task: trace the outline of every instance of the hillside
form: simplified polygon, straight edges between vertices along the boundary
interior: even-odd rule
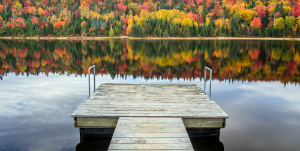
[[[259,1],[243,0],[165,0],[158,1],[154,0],[82,0],[78,1],[72,0],[41,0],[37,1],[29,0],[0,0],[0,37],[22,36],[26,37],[41,36],[59,36],[63,37],[82,36],[111,36],[154,37],[211,37],[215,36],[220,37],[299,37],[300,13],[299,0],[288,1],[264,0]]]

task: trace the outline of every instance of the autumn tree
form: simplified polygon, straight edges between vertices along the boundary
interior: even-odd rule
[[[257,36],[260,34],[260,29],[262,26],[261,19],[257,17],[253,18],[253,19],[250,24],[251,27],[254,35]]]
[[[275,21],[274,28],[278,30],[277,35],[279,35],[284,27],[285,27],[285,23],[283,18],[281,16],[279,19],[278,17]]]

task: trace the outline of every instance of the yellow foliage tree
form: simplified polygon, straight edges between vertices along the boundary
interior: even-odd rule
[[[88,16],[89,14],[89,7],[86,6],[85,3],[82,3],[79,8],[82,18],[84,17],[82,16]]]
[[[215,26],[219,26],[217,27],[222,28],[224,20],[222,17],[221,19],[219,19],[215,20],[215,24],[214,22]]]
[[[275,20],[274,28],[276,29],[280,29],[280,30],[284,28],[285,27],[285,23],[282,17],[278,18]]]
[[[230,26],[231,28],[230,24],[230,20],[228,19],[226,19],[224,23],[224,25],[225,29],[231,30],[229,29],[231,29]]]
[[[172,20],[172,23],[175,25],[180,25],[181,21],[181,19],[180,18],[176,18]]]
[[[284,7],[286,6],[283,7],[284,11],[284,15],[288,15],[291,10],[291,7]]]
[[[186,18],[182,20],[181,25],[182,26],[187,26],[192,27],[193,25],[192,21],[190,20],[192,19]]]
[[[298,16],[296,20],[297,25],[300,26],[300,16]]]
[[[206,18],[206,22],[205,26],[208,26],[210,21],[210,17],[207,16]]]
[[[250,9],[246,9],[241,11],[241,15],[242,19],[248,22],[249,24],[251,20],[252,20],[254,12],[253,14],[253,10],[252,12]]]
[[[38,9],[38,15],[42,16],[44,11],[40,6]]]
[[[36,8],[33,6],[31,6],[28,11],[28,13],[32,15],[36,15]]]
[[[203,5],[200,5],[197,10],[198,14],[201,15],[202,15],[203,11]]]
[[[140,14],[140,16],[138,20],[138,24],[144,25],[145,24],[147,19],[148,19],[149,15],[149,12],[145,10],[142,10]]]

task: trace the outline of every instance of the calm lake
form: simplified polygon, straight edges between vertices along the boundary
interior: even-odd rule
[[[230,117],[226,122],[226,127],[221,130],[220,139],[204,138],[193,139],[192,143],[196,150],[225,150],[229,151],[236,150],[284,150],[295,151],[300,149],[300,132],[300,89],[299,85],[300,79],[300,42],[290,41],[256,41],[246,40],[198,41],[118,40],[96,41],[16,41],[0,40],[0,61],[0,150],[35,150],[47,151],[60,150],[92,150],[108,148],[110,139],[91,139],[80,143],[79,129],[74,127],[74,121],[70,114],[88,97],[88,81],[87,70],[92,65],[96,65],[96,86],[102,83],[164,84],[195,84],[203,88],[204,67],[208,66],[213,70],[212,91],[212,98]]]

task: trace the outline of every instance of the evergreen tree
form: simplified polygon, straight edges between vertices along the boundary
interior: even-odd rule
[[[268,30],[265,30],[264,35],[264,37],[268,37],[269,35],[268,31],[270,31],[268,29],[270,28],[266,29]]]
[[[237,36],[237,32],[236,28],[232,28],[232,34],[230,34],[234,37],[236,37]]]
[[[202,25],[201,31],[201,35],[202,37],[206,37],[207,35],[206,26]]]
[[[144,37],[145,36],[145,32],[142,26],[143,25],[138,24],[137,26],[137,30],[136,33],[138,37]]]
[[[207,36],[209,37],[213,37],[214,33],[213,26],[212,28],[212,23],[209,23],[207,29]]]
[[[281,2],[279,9],[280,15],[284,18],[285,18],[284,14],[283,3]]]
[[[270,11],[266,10],[265,9],[266,17],[262,18],[261,21],[263,25],[263,27],[268,27],[269,23],[269,18],[266,16],[269,16],[269,12]]]
[[[170,37],[168,33],[168,30],[166,29],[163,34],[163,37]]]
[[[218,28],[216,32],[216,36],[219,37],[222,35],[221,32],[220,28]]]
[[[194,36],[196,37],[199,37],[200,35],[199,31],[197,27],[194,28],[194,34],[195,32]]]
[[[4,25],[1,27],[0,35],[3,36],[7,36],[7,32],[8,28],[7,28],[6,24],[2,24]]]
[[[130,34],[130,36],[135,37],[137,37],[138,32],[137,34],[137,32],[138,28],[137,30],[137,25],[134,23],[132,26]]]
[[[279,12],[280,8],[279,10],[279,6],[277,2],[274,12],[273,16],[274,14],[274,17],[276,13]]]
[[[184,26],[184,32],[183,36],[186,37],[190,37],[191,36],[189,27],[188,26]]]
[[[151,24],[148,24],[147,27],[147,32],[146,30],[147,33],[146,34],[151,36],[152,34],[152,30],[153,32]]]

